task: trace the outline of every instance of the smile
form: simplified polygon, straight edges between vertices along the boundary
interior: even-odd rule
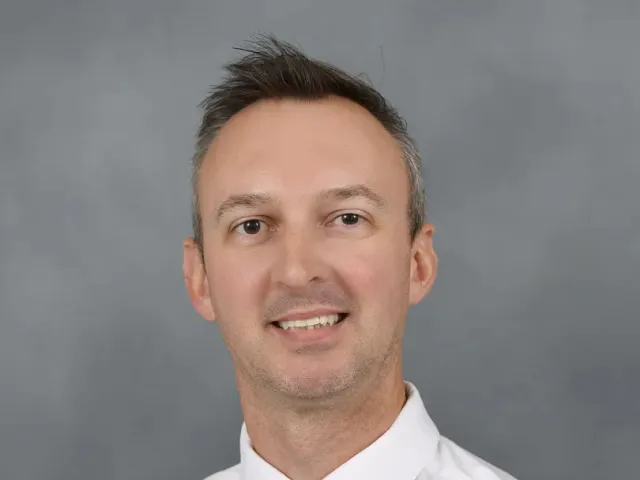
[[[284,330],[306,330],[319,329],[323,327],[335,325],[345,319],[347,315],[346,313],[342,313],[338,314],[334,314],[314,317],[308,319],[284,321],[277,321],[272,324]]]

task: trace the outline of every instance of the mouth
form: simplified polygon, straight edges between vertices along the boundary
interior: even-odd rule
[[[271,322],[271,325],[283,330],[313,330],[335,325],[342,322],[348,317],[349,313],[338,313],[334,314],[324,315],[306,319],[302,319],[285,321],[277,321]]]

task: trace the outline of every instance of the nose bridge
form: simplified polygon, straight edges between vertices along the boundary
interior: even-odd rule
[[[300,226],[294,227],[290,226],[282,230],[278,240],[278,254],[275,260],[274,272],[275,280],[292,287],[304,286],[312,279],[320,274],[318,267],[318,253],[314,234],[310,232],[308,227]]]

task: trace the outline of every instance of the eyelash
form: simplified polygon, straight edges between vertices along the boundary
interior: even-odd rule
[[[329,223],[330,224],[334,222],[338,219],[346,215],[353,215],[357,217],[359,221],[358,223],[351,225],[345,225],[348,227],[353,226],[357,226],[362,220],[366,221],[367,219],[361,214],[353,212],[344,212],[334,217]],[[236,225],[232,229],[232,233],[236,232],[242,227],[249,222],[257,221],[264,225],[268,227],[265,221],[258,218],[250,218],[243,221]],[[254,236],[249,234],[245,234],[249,236]]]

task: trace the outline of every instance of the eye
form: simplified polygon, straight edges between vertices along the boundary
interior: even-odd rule
[[[335,218],[334,222],[340,221],[343,225],[350,226],[356,225],[364,218],[360,215],[355,213],[344,213]]]
[[[249,219],[237,225],[233,230],[239,230],[239,233],[250,235],[255,235],[259,233],[262,227],[263,221],[256,219]]]

